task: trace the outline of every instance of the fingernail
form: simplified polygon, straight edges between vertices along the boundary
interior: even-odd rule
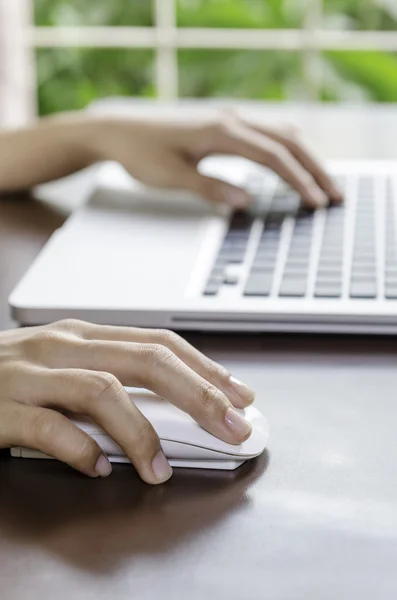
[[[108,459],[105,455],[102,454],[98,459],[95,466],[95,470],[97,474],[101,477],[106,477],[110,475],[112,471],[112,467]]]
[[[252,427],[245,419],[240,416],[234,408],[230,407],[226,413],[225,419],[227,427],[230,429],[234,436],[246,440],[252,432]]]
[[[224,186],[223,191],[224,196],[226,203],[233,207],[240,208],[244,208],[248,206],[250,202],[250,198],[248,194],[244,191],[237,188],[234,188],[230,186]]]
[[[160,449],[155,456],[152,462],[152,469],[156,479],[159,482],[163,482],[169,479],[173,473],[172,469],[167,460],[163,452]]]
[[[231,376],[230,378],[230,382],[234,390],[243,401],[251,403],[254,399],[255,395],[254,391],[242,382],[235,377]]]

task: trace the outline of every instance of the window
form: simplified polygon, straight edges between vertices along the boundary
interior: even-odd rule
[[[0,101],[5,79],[10,83],[17,48],[19,53],[19,68],[24,67],[22,80],[13,84],[12,105],[27,116],[36,102],[40,113],[83,107],[97,97],[108,95],[133,95],[171,99],[179,97],[226,97],[283,100],[360,101],[397,102],[397,2],[393,0],[152,0],[16,0],[0,0],[0,43],[7,44],[8,50],[0,63]],[[20,100],[23,94],[30,94],[30,102]],[[33,78],[36,83],[36,95],[32,87]]]

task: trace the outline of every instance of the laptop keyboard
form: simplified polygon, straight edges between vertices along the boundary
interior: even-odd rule
[[[217,297],[224,287],[233,287],[246,297],[312,298],[337,300],[344,298],[373,300],[378,298],[397,299],[397,241],[395,227],[395,210],[391,179],[383,177],[359,176],[336,178],[338,184],[345,192],[346,202],[315,211],[301,208],[298,194],[280,182],[269,205],[263,202],[260,210],[249,212],[235,212],[232,216],[226,233],[205,286],[204,295]],[[252,182],[248,182],[247,188],[252,190],[258,203],[265,199],[264,183],[256,175]]]

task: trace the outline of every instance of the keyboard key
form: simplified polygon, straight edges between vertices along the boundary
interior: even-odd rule
[[[375,250],[375,242],[373,239],[369,239],[365,238],[367,239],[356,239],[354,243],[354,250],[358,253],[373,252],[374,254]]]
[[[350,283],[350,298],[360,298],[364,299],[367,298],[369,299],[377,297],[377,289],[376,282],[359,282],[355,281]]]
[[[277,231],[273,232],[266,232],[265,236],[262,232],[262,235],[260,239],[259,244],[265,246],[271,244],[277,244],[279,241],[281,236],[281,232],[280,231]]]
[[[369,266],[375,267],[376,263],[375,257],[374,255],[370,256],[363,256],[358,254],[354,254],[352,260],[352,266],[356,266],[363,265],[361,266],[371,267]]]
[[[270,266],[262,266],[253,264],[251,268],[250,273],[253,274],[273,274],[274,272],[274,266],[268,265]]]
[[[273,249],[266,250],[268,251],[258,249],[255,255],[255,260],[259,262],[275,262],[277,258],[278,253],[278,249],[271,250]]]
[[[264,228],[264,234],[271,233],[278,233],[281,229],[282,224],[284,220],[284,216],[280,216],[275,219],[273,217],[272,219],[268,218],[265,223]]]
[[[336,278],[340,278],[342,274],[341,269],[335,268],[328,268],[321,267],[317,272],[317,278],[329,279]]]
[[[385,290],[385,295],[386,299],[393,299],[397,300],[397,285],[386,285]]]
[[[245,239],[236,238],[238,239],[225,239],[222,245],[222,249],[224,250],[228,250],[233,249],[243,250],[247,247],[248,239],[244,238]]]
[[[337,260],[342,261],[343,259],[342,245],[341,247],[329,248],[322,248],[320,254],[320,260]]]
[[[309,259],[305,257],[288,257],[284,267],[285,270],[292,269],[296,269],[307,270],[309,265]]]
[[[370,276],[375,274],[376,272],[376,266],[375,262],[372,264],[359,263],[357,264],[353,262],[352,264],[351,273],[357,275],[366,275]]]
[[[309,263],[310,256],[310,252],[306,251],[306,252],[301,251],[303,252],[297,252],[295,253],[289,252],[286,258],[286,264],[295,265],[306,265],[306,267]]]
[[[297,280],[292,278],[284,278],[281,284],[279,292],[279,296],[284,297],[301,297],[305,296],[307,287],[307,282],[306,278]]]
[[[354,263],[363,262],[375,262],[376,260],[376,256],[375,251],[371,252],[358,252],[355,249],[353,255],[352,259]]]
[[[266,229],[261,233],[260,244],[264,244],[272,242],[276,242],[280,239],[281,233],[281,229],[271,230]]]
[[[266,257],[276,257],[278,252],[278,244],[272,247],[267,247],[259,246],[257,250],[256,256],[265,258]]]
[[[220,286],[220,282],[218,279],[214,280],[210,279],[208,282],[204,291],[204,295],[208,296],[212,296],[217,294],[219,292]]]
[[[307,278],[307,270],[305,269],[303,270],[299,269],[293,270],[289,269],[285,269],[283,273],[283,277],[286,279],[302,279],[306,280]]]
[[[308,261],[310,254],[310,248],[302,248],[298,249],[290,249],[288,253],[288,260],[307,261]]]
[[[330,256],[325,256],[327,257],[320,256],[318,267],[320,269],[325,268],[323,269],[333,268],[341,270],[342,268],[343,263],[341,258],[334,257]]]
[[[350,281],[351,285],[358,284],[365,284],[372,285],[376,288],[376,284],[377,280],[376,276],[371,277],[360,275],[355,275],[351,276]]]
[[[225,266],[221,265],[223,266],[214,266],[211,273],[210,278],[217,278],[222,279],[225,271]]]
[[[314,296],[320,298],[340,298],[342,294],[342,285],[337,283],[334,284],[330,283],[317,283],[315,289]]]
[[[342,288],[342,279],[340,278],[327,278],[329,279],[322,278],[318,278],[315,283],[315,289],[326,288]]]
[[[234,285],[238,283],[238,275],[234,273],[227,273],[224,278],[222,282],[228,285]]]
[[[322,237],[322,245],[332,244],[339,243],[343,243],[344,239],[344,234],[343,229],[338,226],[338,228],[334,230],[330,231],[325,230]]]
[[[222,250],[219,255],[219,258],[224,260],[229,263],[240,263],[244,261],[245,253],[245,249],[243,252],[237,251],[224,251]]]
[[[257,262],[256,261],[252,264],[251,271],[268,272],[273,272],[275,268],[275,263]]]
[[[244,294],[246,296],[268,296],[271,291],[273,277],[269,275],[265,274],[259,274],[255,273],[250,275],[245,287]]]

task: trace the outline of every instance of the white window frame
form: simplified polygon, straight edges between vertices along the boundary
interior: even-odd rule
[[[31,117],[35,110],[34,73],[34,52],[36,48],[77,46],[94,47],[153,48],[156,53],[156,82],[157,96],[164,100],[175,100],[178,96],[178,67],[177,50],[182,48],[282,50],[303,52],[306,94],[308,99],[319,100],[320,83],[316,63],[322,50],[372,50],[397,51],[397,31],[357,31],[321,29],[322,15],[322,0],[305,0],[303,25],[302,29],[271,30],[257,29],[176,28],[176,0],[153,0],[155,21],[154,27],[39,27],[32,25],[33,0],[0,0],[0,114],[5,112],[9,121],[25,121]]]
[[[26,33],[32,22],[32,5],[31,0],[0,0],[0,126],[16,126],[30,120],[36,112],[36,104],[34,60],[34,54],[28,40]]]

